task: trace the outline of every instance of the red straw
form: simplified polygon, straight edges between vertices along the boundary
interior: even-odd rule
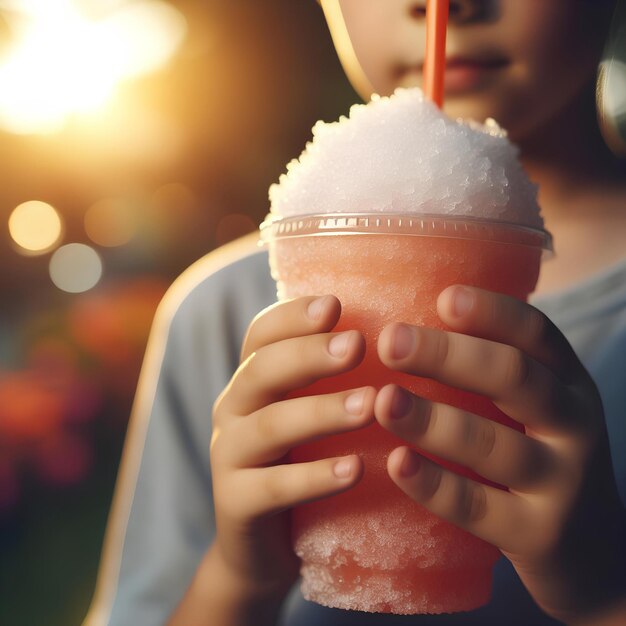
[[[446,33],[449,15],[450,0],[427,0],[426,11],[427,28],[426,33],[426,50],[424,68],[424,89],[426,97],[432,101],[441,109],[443,103],[446,39]]]

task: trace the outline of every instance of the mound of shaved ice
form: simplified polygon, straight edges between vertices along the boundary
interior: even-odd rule
[[[485,218],[536,228],[544,227],[537,201],[537,187],[529,180],[518,159],[518,149],[507,139],[506,134],[492,119],[483,125],[451,119],[424,97],[421,89],[397,89],[390,97],[373,96],[367,105],[353,105],[349,116],[332,123],[318,122],[313,128],[313,139],[298,158],[288,164],[286,173],[270,189],[271,214],[276,217],[330,213],[355,212],[420,213]]]

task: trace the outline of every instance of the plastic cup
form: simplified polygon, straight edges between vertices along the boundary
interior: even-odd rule
[[[445,328],[436,313],[436,301],[440,291],[453,284],[473,285],[526,300],[536,285],[542,253],[551,247],[550,236],[545,231],[478,219],[421,215],[335,214],[267,220],[261,227],[261,242],[269,245],[270,264],[280,300],[307,295],[335,294],[342,303],[342,314],[336,330],[359,329],[366,338],[366,359],[352,372],[319,381],[294,396],[330,393],[366,385],[380,387],[393,382],[424,398],[453,405],[521,430],[521,426],[502,413],[488,399],[445,386],[433,380],[414,377],[386,369],[377,357],[376,342],[382,328],[394,320],[434,328]],[[487,603],[491,595],[492,568],[501,553],[496,548],[436,516],[408,498],[387,476],[386,460],[390,450],[405,443],[375,423],[362,431],[331,437],[291,450],[290,461],[301,462],[356,453],[364,460],[365,473],[361,482],[348,492],[299,507],[292,512],[293,547],[301,559],[302,589],[305,598],[326,606],[363,611],[400,614],[447,613],[472,610]],[[466,469],[434,459],[462,474],[487,482]]]

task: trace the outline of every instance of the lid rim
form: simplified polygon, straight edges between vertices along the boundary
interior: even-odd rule
[[[268,244],[270,240],[303,237],[337,235],[390,235],[441,237],[490,241],[497,241],[503,239],[502,243],[517,243],[539,247],[549,253],[553,253],[552,236],[545,229],[498,220],[471,216],[444,216],[440,214],[418,213],[373,213],[348,213],[314,214],[280,217],[269,214],[260,227],[261,245]],[[506,235],[523,235],[528,241],[506,241]]]

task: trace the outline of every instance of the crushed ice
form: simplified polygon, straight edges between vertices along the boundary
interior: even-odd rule
[[[284,216],[334,212],[436,212],[445,215],[484,217],[535,227],[543,226],[537,202],[537,187],[530,182],[518,159],[518,150],[494,120],[489,119],[483,124],[450,119],[424,97],[420,89],[399,89],[390,97],[373,96],[369,104],[353,105],[349,116],[332,123],[317,122],[313,128],[313,139],[298,158],[288,163],[287,172],[270,188],[271,214]]]

